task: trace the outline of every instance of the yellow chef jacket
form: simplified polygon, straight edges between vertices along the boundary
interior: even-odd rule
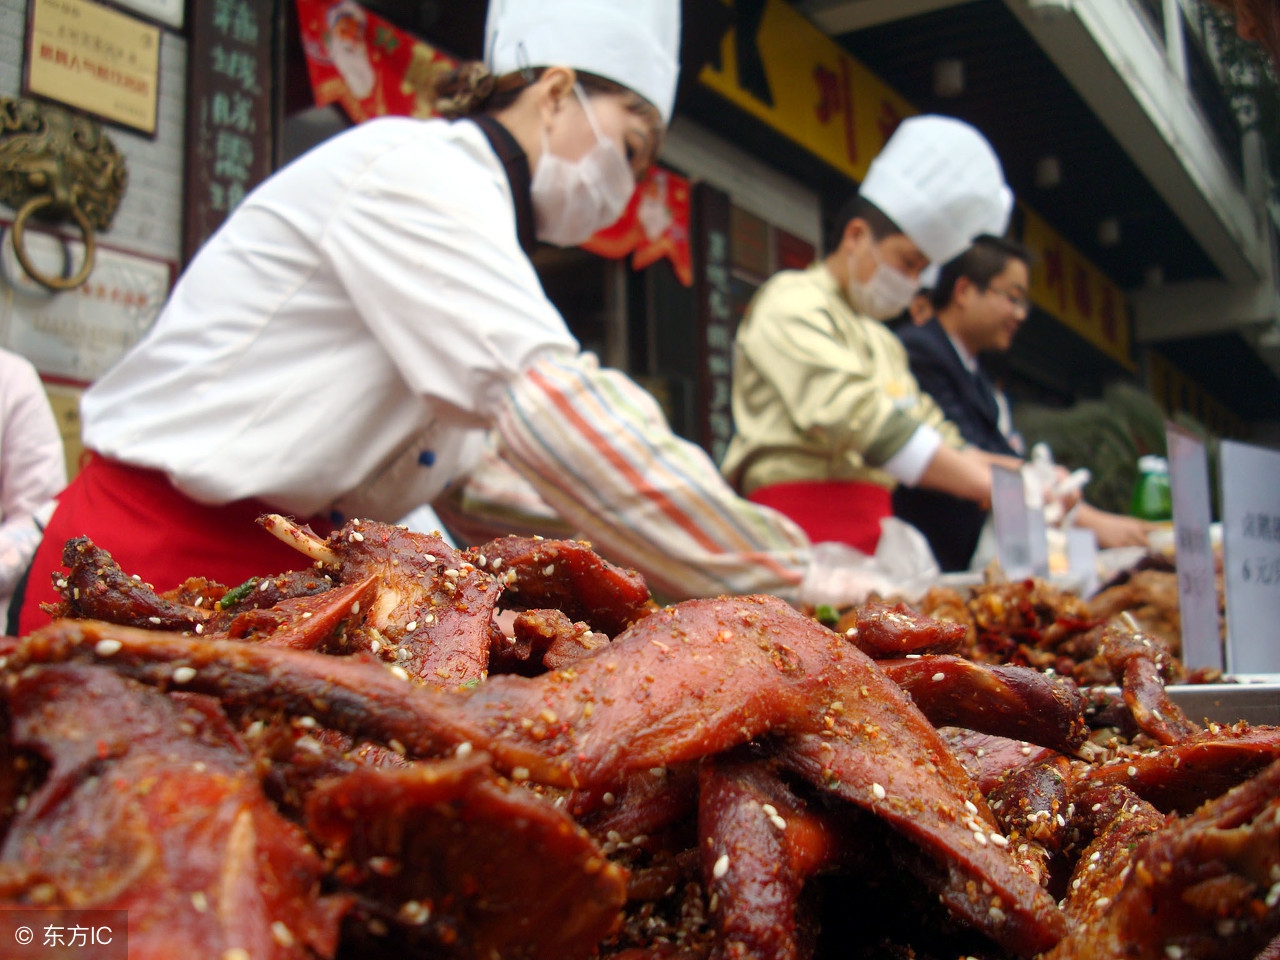
[[[931,397],[919,390],[900,341],[882,322],[855,312],[826,264],[820,262],[803,271],[785,271],[773,276],[756,294],[736,335],[732,396],[735,431],[721,470],[745,495],[770,484],[811,480],[860,481],[893,488],[898,481],[880,467],[902,448],[922,424],[933,427],[948,445],[962,447],[962,438]]]

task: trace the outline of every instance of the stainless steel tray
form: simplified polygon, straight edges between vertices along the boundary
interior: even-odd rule
[[[1280,725],[1280,682],[1247,682],[1195,685],[1174,685],[1167,688],[1171,699],[1180,706],[1190,719],[1199,722],[1205,720],[1226,724],[1242,720],[1255,724]]]

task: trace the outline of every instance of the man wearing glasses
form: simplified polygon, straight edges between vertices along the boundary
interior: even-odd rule
[[[896,331],[907,352],[911,370],[921,389],[931,396],[968,443],[990,453],[1020,457],[1024,452],[1013,430],[1007,404],[978,365],[977,356],[983,352],[1006,352],[1029,313],[1029,254],[1020,244],[990,236],[979,236],[965,253],[943,266],[933,296],[936,317],[923,325],[905,324]],[[924,532],[943,571],[968,570],[987,512],[976,503],[932,491],[899,487],[893,494],[894,513]],[[1141,521],[1101,511],[1082,503],[1076,513],[1076,523],[1094,530],[1102,547],[1146,544],[1147,525]]]

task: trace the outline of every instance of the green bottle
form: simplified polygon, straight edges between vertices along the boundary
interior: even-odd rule
[[[1172,501],[1167,459],[1158,456],[1148,455],[1138,458],[1139,477],[1134,490],[1130,511],[1132,516],[1152,521],[1164,521],[1172,518]]]

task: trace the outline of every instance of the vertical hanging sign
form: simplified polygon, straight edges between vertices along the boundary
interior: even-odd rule
[[[731,287],[730,222],[731,203],[728,195],[703,182],[693,187],[694,273],[698,325],[700,417],[698,432],[701,444],[718,464],[723,458],[733,433],[731,401],[732,353],[734,332]]]
[[[273,170],[273,60],[278,0],[191,0],[183,248],[184,263],[189,260],[245,195]]]

